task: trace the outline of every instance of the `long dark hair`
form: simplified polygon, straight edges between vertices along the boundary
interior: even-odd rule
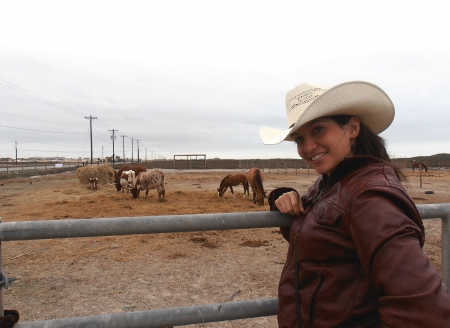
[[[387,152],[385,144],[385,140],[377,134],[373,133],[367,125],[360,121],[360,130],[358,135],[355,139],[352,148],[354,155],[369,155],[382,160],[388,163],[393,167],[396,174],[399,180],[402,181],[406,180],[405,175],[401,172],[400,168],[392,164],[389,156]],[[348,124],[352,116],[350,115],[336,115],[334,116],[328,116],[333,120],[342,127]]]

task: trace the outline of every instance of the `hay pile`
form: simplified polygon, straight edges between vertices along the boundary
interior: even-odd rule
[[[111,165],[102,164],[104,165],[90,165],[85,167],[81,167],[76,170],[76,174],[81,184],[85,184],[89,183],[88,178],[95,178],[95,177],[99,179],[99,183],[103,184],[112,183],[114,180],[115,175],[115,171]]]

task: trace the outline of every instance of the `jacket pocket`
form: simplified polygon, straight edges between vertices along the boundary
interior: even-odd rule
[[[326,202],[320,202],[315,206],[313,210],[313,214],[315,218],[317,223],[323,226],[334,226],[341,216],[342,214],[338,209],[329,202],[325,201]]]

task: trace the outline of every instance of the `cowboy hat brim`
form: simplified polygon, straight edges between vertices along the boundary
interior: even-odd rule
[[[283,141],[293,141],[292,133],[306,123],[320,117],[335,115],[349,115],[358,117],[364,123],[368,126],[370,130],[376,134],[383,132],[392,122],[394,118],[395,112],[394,106],[391,100],[385,92],[375,85],[367,82],[357,81],[353,81],[340,84],[327,90],[311,102],[302,112],[293,126],[286,130],[282,130],[274,128],[262,127],[259,130],[260,138],[264,144],[277,144]]]

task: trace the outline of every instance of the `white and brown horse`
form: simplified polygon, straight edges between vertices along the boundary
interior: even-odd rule
[[[221,197],[229,187],[234,199],[234,192],[232,187],[235,186],[242,184],[244,189],[244,198],[247,192],[247,196],[249,196],[249,185],[248,181],[247,174],[243,173],[238,173],[240,174],[228,175],[221,180],[220,186],[217,190],[218,192],[218,196]]]
[[[257,168],[251,168],[248,173],[247,175],[248,179],[248,181],[252,189],[253,195],[253,200],[254,204],[263,205],[264,205],[264,198],[267,198],[266,197],[263,185],[263,176],[261,170]]]

